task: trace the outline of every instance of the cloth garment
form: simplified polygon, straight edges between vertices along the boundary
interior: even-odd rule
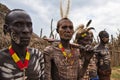
[[[0,51],[0,80],[23,80],[23,71],[19,69],[15,62],[13,60],[11,56],[10,57],[9,49],[7,48]],[[29,48],[28,47],[28,51],[30,54],[30,58],[29,62],[28,67],[25,71],[25,75],[26,79],[24,80],[44,80],[44,61],[43,54],[39,51],[37,50],[39,49]]]

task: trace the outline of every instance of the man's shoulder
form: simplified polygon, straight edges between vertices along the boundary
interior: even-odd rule
[[[3,48],[5,49],[1,49],[0,52],[0,62],[4,62],[2,61],[4,60],[7,59],[5,60],[9,59],[10,56],[9,51],[7,48]]]
[[[47,50],[51,51],[55,49],[59,49],[58,46],[59,42],[54,42],[50,45],[48,46],[43,50]]]
[[[0,56],[7,55],[8,55],[9,51],[8,48],[4,48],[0,50]]]
[[[42,55],[42,53],[39,49],[35,48],[28,48],[28,50],[32,57],[33,56],[38,56],[38,57]]]

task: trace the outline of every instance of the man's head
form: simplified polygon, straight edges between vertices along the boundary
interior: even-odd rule
[[[99,34],[100,41],[104,43],[105,44],[109,42],[109,36],[108,32],[104,30],[105,31],[100,31]]]
[[[95,29],[91,27],[89,28],[84,28],[84,25],[82,23],[79,27],[79,28],[76,34],[75,41],[75,42],[84,46],[88,44],[92,44],[93,40],[93,32],[89,30],[93,29]]]
[[[13,9],[15,10],[11,10],[5,17],[5,22],[4,29],[3,30],[5,34],[8,33],[10,34],[12,43],[14,43],[21,46],[28,46],[28,44],[29,44],[33,29],[32,28],[32,22],[30,17],[24,10],[20,9]]]
[[[68,18],[63,18],[59,20],[57,24],[57,29],[56,29],[58,33],[59,34],[61,39],[66,40],[71,40],[72,37],[74,33],[73,24]]]

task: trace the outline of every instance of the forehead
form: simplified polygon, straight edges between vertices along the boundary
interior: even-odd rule
[[[63,25],[72,25],[73,27],[73,23],[69,20],[61,20],[60,22],[60,26]]]
[[[109,37],[109,34],[107,32],[103,32],[101,36],[102,37]]]
[[[12,11],[14,12],[10,12],[8,15],[9,21],[12,22],[23,21],[27,21],[31,22],[31,19],[29,15],[24,11]]]

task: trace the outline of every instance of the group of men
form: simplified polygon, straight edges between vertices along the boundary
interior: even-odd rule
[[[111,64],[110,66],[111,59],[108,47],[106,45],[109,41],[109,35],[105,30],[101,31],[100,30],[98,37],[99,35],[100,40],[99,44],[95,45],[97,46],[93,45],[93,37],[94,39],[93,32],[90,30],[95,28],[91,27],[86,26],[86,28],[82,23],[79,27],[81,28],[79,29],[78,30],[78,31],[76,35],[75,42],[85,47],[90,46],[88,47],[92,47],[95,49],[91,52],[95,53],[92,55],[92,59],[91,57],[88,67],[87,65],[87,69],[82,79],[83,80],[110,80],[111,68]],[[81,50],[80,53],[81,51],[81,63],[82,61],[83,63],[85,59],[84,56],[86,56],[86,53]],[[82,63],[81,64],[82,67]]]
[[[3,27],[4,34],[9,34],[11,38],[11,45],[7,48],[0,50],[0,80],[91,80],[89,79],[94,80],[93,79],[98,77],[99,79],[100,80],[110,80],[111,69],[110,64],[110,54],[106,45],[108,43],[109,39],[109,34],[105,31],[101,31],[99,34],[100,39],[100,43],[95,48],[91,46],[93,38],[93,34],[92,33],[89,29],[79,32],[80,33],[75,35],[79,35],[76,39],[76,44],[71,44],[70,41],[74,33],[74,27],[72,21],[68,18],[63,18],[58,21],[56,30],[60,37],[60,41],[52,43],[55,45],[51,45],[45,48],[43,52],[42,52],[37,49],[28,47],[33,30],[32,26],[32,22],[31,18],[27,12],[23,10],[19,9],[13,9],[15,10],[11,10],[6,16],[5,19],[5,23]],[[92,68],[93,66],[97,68]]]

